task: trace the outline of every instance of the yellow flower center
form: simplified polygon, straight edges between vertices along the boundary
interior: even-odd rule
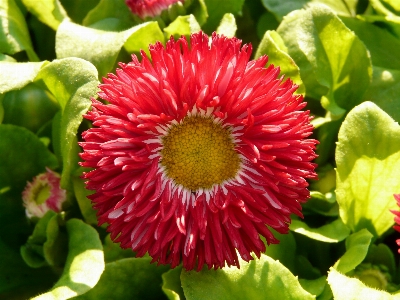
[[[165,167],[166,175],[177,183],[190,190],[195,191],[201,188],[205,189],[209,189],[216,184],[220,184],[229,179],[233,179],[236,175],[240,167],[240,158],[235,150],[235,146],[230,131],[214,121],[211,117],[193,116],[189,116],[184,118],[180,124],[173,125],[168,131],[167,135],[162,138],[163,149],[161,151],[161,165]]]
[[[42,184],[36,188],[34,191],[35,202],[39,205],[45,202],[50,196],[50,186],[47,184]]]

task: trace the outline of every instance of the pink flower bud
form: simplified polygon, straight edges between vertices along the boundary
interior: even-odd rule
[[[37,175],[32,182],[28,182],[22,194],[23,204],[26,209],[26,214],[29,218],[36,217],[42,218],[47,211],[52,210],[56,212],[60,212],[62,208],[62,204],[66,199],[66,191],[60,188],[60,175],[47,168],[46,167],[47,172]]]

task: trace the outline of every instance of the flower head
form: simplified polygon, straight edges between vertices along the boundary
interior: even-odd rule
[[[400,211],[391,210],[391,211],[395,216],[394,220],[396,224],[393,227],[396,231],[400,232]],[[400,194],[395,194],[393,195],[396,201],[397,201],[397,204],[400,208]],[[399,247],[400,245],[400,239],[397,239],[396,242]],[[398,251],[400,254],[400,249]]]
[[[171,38],[164,47],[160,42],[150,46],[151,61],[143,51],[141,62],[133,55],[133,61],[123,65],[101,83],[99,96],[110,104],[92,99],[92,109],[84,116],[93,122],[94,127],[83,133],[83,166],[95,169],[84,174],[88,189],[96,191],[90,196],[98,215],[99,223],[109,223],[108,231],[115,242],[120,242],[122,248],[132,248],[140,257],[148,252],[155,262],[176,267],[182,260],[184,268],[200,270],[205,263],[210,268],[223,268],[225,264],[239,266],[238,254],[246,261],[252,260],[251,251],[258,256],[266,249],[260,235],[264,236],[268,244],[280,242],[271,234],[270,227],[281,233],[287,233],[291,213],[301,216],[301,205],[309,196],[307,178],[315,178],[314,150],[317,141],[308,138],[313,130],[308,111],[301,111],[305,106],[301,95],[292,95],[297,87],[289,80],[277,79],[280,70],[271,65],[266,69],[267,56],[249,62],[252,49],[250,45],[241,46],[241,40],[212,34],[211,39],[202,32],[190,36],[190,43],[183,37],[176,41]]]
[[[126,3],[132,12],[137,15],[142,19],[143,19],[147,17],[152,17],[159,16],[163,10],[167,9],[169,6],[173,4],[179,2],[177,1],[183,2],[183,0],[125,0]]]
[[[26,209],[26,214],[29,218],[36,217],[42,218],[46,212],[50,210],[57,212],[61,211],[63,202],[66,200],[66,191],[60,188],[60,175],[47,168],[46,169],[46,173],[42,173],[33,178],[33,182],[28,182],[22,194],[23,204]]]

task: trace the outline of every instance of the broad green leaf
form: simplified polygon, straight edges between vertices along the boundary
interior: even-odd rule
[[[30,38],[29,33],[25,19],[19,8],[16,4],[14,0],[4,0],[0,2],[0,53],[9,54],[9,55],[17,53],[25,50],[28,56],[31,61],[37,61],[39,60],[33,48]]]
[[[276,18],[270,11],[265,11],[260,17],[257,24],[257,34],[260,40],[262,40],[264,35],[266,31],[271,30],[276,30],[276,29],[279,25],[279,23]]]
[[[60,226],[65,224],[65,213],[61,213],[52,217],[49,221],[46,228],[46,240],[43,246],[43,251],[44,257],[47,263],[51,266],[55,268],[62,268],[65,262],[68,252],[68,239],[64,229]]]
[[[274,259],[278,261],[291,271],[293,273],[295,270],[295,261],[297,245],[296,246],[296,241],[293,235],[290,231],[286,234],[281,234],[273,230],[272,231],[275,237],[279,240],[279,244],[270,244],[266,249],[265,254]]]
[[[365,21],[372,23],[376,23],[381,24],[389,30],[392,34],[398,38],[400,38],[400,17],[393,15],[378,15],[372,14],[374,15],[359,15],[358,18]]]
[[[86,16],[83,20],[83,26],[89,26],[102,20],[112,18],[118,20],[120,26],[124,29],[131,27],[137,23],[134,20],[132,12],[129,9],[124,0],[101,0],[96,7],[93,8]]]
[[[11,124],[23,127],[28,129],[35,133],[46,124],[51,121],[54,116],[60,109],[60,107],[54,97],[45,89],[38,85],[30,83],[19,90],[13,90],[5,94],[2,102],[4,110],[4,114],[3,124]]]
[[[192,2],[187,9],[187,14],[193,14],[195,17],[198,23],[202,26],[207,21],[208,17],[208,12],[205,0],[192,0]],[[184,6],[188,2],[183,2]]]
[[[394,119],[395,121],[400,122],[400,70],[395,70],[377,67],[374,66],[373,71],[373,77],[372,81],[363,98],[366,100],[374,102],[377,105]]]
[[[381,0],[382,2],[388,6],[390,6],[391,9],[395,11],[399,16],[400,14],[400,2],[399,2],[396,0]]]
[[[336,201],[336,194],[333,192],[329,192],[325,194],[315,191],[311,191],[310,194],[311,198],[307,202],[302,205],[304,214],[305,216],[308,210],[325,216],[332,217],[338,217],[339,213],[338,205]],[[335,172],[333,176],[336,176]]]
[[[380,236],[393,225],[393,215],[388,209],[396,209],[396,203],[392,195],[400,190],[400,143],[400,128],[398,124],[372,102],[364,102],[352,110],[347,116],[340,129],[336,151],[337,177],[337,185],[336,194],[342,220],[354,232],[366,227],[376,238]]]
[[[56,52],[58,58],[77,57],[90,61],[97,69],[100,77],[105,75],[112,70],[116,63],[116,59],[119,53],[126,42],[128,43],[127,50],[131,52],[141,50],[141,48],[134,49],[133,45],[141,47],[146,43],[146,51],[149,44],[161,39],[162,42],[163,36],[158,26],[157,22],[150,22],[141,24],[124,31],[116,32],[102,30],[90,28],[75,24],[65,20],[60,26],[57,32],[56,39]]]
[[[169,39],[172,36],[176,39],[180,38],[183,35],[187,37],[188,37],[193,33],[200,32],[201,28],[196,19],[193,15],[189,15],[185,16],[179,16],[172,22],[166,27],[163,29],[167,38]]]
[[[161,288],[162,281],[161,274],[167,271],[170,267],[166,266],[157,266],[154,264],[150,264],[151,258],[148,257],[144,258],[130,258],[122,259],[106,264],[105,269],[97,285],[88,292],[78,297],[74,298],[78,300],[89,299],[97,300],[98,299],[130,299],[134,300],[149,299],[162,299],[163,295]]]
[[[186,299],[190,300],[194,299],[198,300],[205,299],[255,299],[300,299],[304,300],[309,299],[315,299],[312,295],[305,291],[301,286],[297,278],[279,262],[261,253],[261,257],[248,263],[240,259],[241,268],[231,267],[227,267],[217,270],[207,270],[205,267],[201,272],[189,271],[183,271],[181,275],[181,280]]]
[[[300,68],[300,74],[309,97],[316,99],[321,98],[321,103],[324,108],[329,111],[334,118],[338,118],[348,110],[360,103],[363,95],[369,84],[372,74],[372,68],[368,52],[364,45],[354,33],[350,31],[334,13],[325,6],[313,6],[305,10],[294,11],[284,18],[277,30],[288,49],[289,54]]]
[[[346,251],[340,259],[335,263],[334,267],[338,272],[346,273],[353,270],[363,261],[367,254],[372,239],[372,235],[367,229],[363,229],[355,233],[354,233],[347,238],[345,242],[346,247]]]
[[[138,54],[140,50],[142,50],[149,55],[149,51],[148,49],[150,44],[153,44],[158,41],[162,43],[164,42],[164,35],[159,26],[157,22],[151,22],[144,26],[138,25],[138,27],[133,34],[129,36],[124,45],[125,50],[129,53],[136,53]]]
[[[93,225],[97,225],[97,221],[96,212],[92,207],[92,205],[91,200],[87,198],[88,195],[93,194],[93,191],[88,190],[85,188],[85,184],[83,179],[82,178],[73,176],[72,179],[73,186],[74,192],[76,198],[82,215],[86,223]]]
[[[55,299],[53,300],[67,299],[85,293],[97,284],[104,269],[104,259],[101,242],[99,238],[98,234],[94,228],[77,219],[70,219],[66,224],[69,239],[68,246],[68,255],[65,267],[63,273],[58,281],[50,291],[34,298],[36,300],[42,300]]]
[[[25,245],[21,246],[20,252],[22,257],[28,266],[34,268],[38,268],[47,265],[47,263],[44,257],[43,248],[43,244],[46,242],[47,236],[46,232],[48,224],[51,218],[56,215],[56,212],[50,210],[41,218],[40,218],[34,229],[33,233],[31,235],[28,239]]]
[[[104,252],[104,258],[106,263],[114,262],[115,261],[126,258],[130,258],[135,256],[135,252],[132,251],[132,249],[123,249],[121,248],[119,243],[114,243],[111,239],[109,234],[105,237],[103,246]]]
[[[319,165],[323,165],[327,163],[327,162],[331,162],[334,158],[335,151],[335,147],[337,140],[339,129],[345,117],[340,118],[340,119],[327,122],[320,126],[317,131],[317,139],[320,143],[317,146],[317,151],[318,156],[314,161]]]
[[[316,189],[318,191],[323,194],[330,192],[335,188],[336,184],[336,173],[332,165],[331,164],[328,164],[324,165],[319,165],[317,169],[318,179],[318,181],[315,181],[310,184],[310,188],[314,190]]]
[[[224,15],[227,13],[231,13],[235,15],[242,15],[242,8],[245,1],[243,0],[226,0],[222,1],[208,0],[204,0],[207,8],[208,14],[208,18],[206,23],[202,26],[203,30],[209,33],[215,31]]]
[[[356,278],[351,278],[344,275],[337,271],[332,267],[329,272],[327,280],[333,292],[334,299],[341,300],[356,300],[360,299],[377,300],[396,300],[400,299],[400,296],[395,296],[383,291],[379,291],[375,289],[368,287]]]
[[[383,2],[386,2],[385,5],[379,0],[370,0],[370,3],[371,5],[377,13],[385,16],[389,16],[394,17],[400,22],[400,16],[396,16],[395,13],[392,12],[390,8],[395,9],[397,8],[398,10],[400,7],[399,3],[395,4],[396,1],[390,0],[383,0]],[[390,7],[393,2],[394,6]]]
[[[234,15],[230,13],[228,13],[224,15],[216,31],[219,34],[224,35],[228,37],[234,37],[237,29],[237,27]]]
[[[33,0],[21,0],[30,13],[34,15],[42,22],[47,25],[54,30],[57,30],[58,27],[63,20],[68,18],[67,14],[63,7],[59,1],[60,0],[39,0],[41,1]]]
[[[395,69],[400,70],[400,58],[397,52],[392,49],[400,49],[400,40],[384,29],[364,21],[355,18],[341,17],[341,19],[348,28],[352,30],[365,45],[369,51],[371,56],[371,60],[374,67],[379,67],[387,69]]]
[[[305,94],[305,88],[302,81],[300,77],[300,71],[298,67],[292,58],[288,55],[286,46],[284,44],[282,39],[279,34],[275,31],[267,31],[261,41],[255,55],[255,59],[263,55],[268,55],[268,63],[280,68],[281,74],[286,76],[286,78],[290,78],[293,82],[299,86],[298,90],[296,92],[300,94]]]
[[[299,281],[302,287],[308,292],[313,295],[317,297],[323,293],[326,285],[327,284],[326,280],[326,276],[322,276],[318,278],[313,280],[303,279],[299,279]]]
[[[0,62],[17,62],[13,57],[6,55],[2,53],[0,53]]]
[[[393,276],[396,270],[396,264],[395,257],[392,251],[386,244],[381,243],[377,245],[374,245],[376,244],[371,245],[369,251],[365,260],[365,262],[368,262],[374,265],[383,265],[387,267],[392,276]]]
[[[44,66],[49,62],[30,62],[26,63],[10,62],[0,62],[0,94],[8,92],[12,90],[20,89],[29,83],[33,81],[42,66]]]
[[[182,267],[178,266],[177,268],[169,270],[169,271],[163,274],[162,275],[163,282],[162,289],[167,296],[169,300],[183,300],[185,299],[184,292],[181,285],[180,275],[182,271]]]
[[[89,109],[91,102],[89,98],[95,96],[98,84],[97,75],[97,71],[92,64],[84,60],[77,58],[66,58],[53,61],[40,70],[37,79],[42,79],[45,84],[58,101],[62,109],[60,128],[60,148],[62,152],[63,168],[61,180],[61,186],[66,189],[72,189],[71,174],[78,166],[78,153],[80,150],[77,144],[77,134],[78,128],[82,121],[82,115]]]
[[[277,19],[281,21],[284,16],[295,10],[305,8],[310,5],[317,4],[322,4],[326,5],[332,9],[332,10],[341,15],[349,15],[355,13],[354,9],[350,11],[349,10],[350,7],[346,5],[346,1],[328,0],[287,0],[283,1],[277,0],[262,0],[263,5],[277,17]]]
[[[0,167],[0,188],[9,187],[13,190],[21,191],[25,186],[27,181],[31,181],[33,177],[45,171],[45,167],[52,169],[56,168],[58,164],[57,160],[53,154],[46,148],[36,135],[24,128],[12,125],[0,124]]]
[[[67,13],[67,14],[71,19],[74,22],[81,25],[83,20],[89,12],[91,10],[97,6],[100,0],[76,0],[72,1],[68,0],[58,0],[62,3],[61,4]],[[118,1],[114,0],[114,3]]]
[[[300,234],[306,235],[307,237],[324,242],[329,243],[336,243],[345,239],[350,233],[349,228],[339,219],[338,219],[330,223],[322,226],[318,228],[310,228],[306,223],[299,220],[292,220],[290,227],[291,230]]]
[[[301,278],[306,278],[311,280],[314,279],[321,277],[321,271],[317,268],[313,266],[313,265],[308,258],[303,255],[299,254],[295,255],[295,259],[296,273],[295,274]],[[322,251],[320,250],[320,248],[318,252]]]
[[[49,288],[54,282],[54,273],[51,269],[46,267],[37,269],[29,267],[23,260],[18,250],[5,243],[0,236],[0,291],[1,299],[28,299]],[[0,194],[0,201],[4,200]]]

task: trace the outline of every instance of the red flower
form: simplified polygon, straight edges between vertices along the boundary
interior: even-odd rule
[[[159,16],[163,10],[167,9],[169,5],[173,4],[179,1],[183,3],[183,0],[125,0],[126,3],[132,12],[137,15],[142,19],[146,17],[152,17]]]
[[[397,231],[400,232],[400,211],[390,210],[395,216],[394,220],[396,224],[392,227]],[[393,195],[397,202],[397,204],[400,208],[400,194],[395,194]],[[397,239],[396,242],[399,247],[400,245],[400,239]],[[400,254],[400,249],[398,251]]]
[[[291,80],[276,79],[280,71],[272,66],[265,68],[267,56],[249,62],[252,50],[251,45],[241,46],[241,40],[213,34],[211,40],[203,32],[191,35],[190,43],[183,37],[176,41],[171,38],[165,47],[160,43],[150,46],[151,61],[143,51],[141,63],[133,54],[133,61],[123,65],[101,83],[99,96],[111,104],[106,105],[92,98],[93,108],[85,117],[93,122],[94,127],[83,133],[85,142],[79,144],[84,148],[82,166],[95,169],[85,174],[88,189],[96,191],[91,198],[98,213],[99,223],[109,223],[108,231],[115,242],[120,242],[122,248],[131,248],[141,257],[147,252],[160,264],[170,264],[175,268],[182,259],[184,268],[200,270],[204,264],[216,268],[234,265],[239,267],[238,252],[245,261],[252,260],[251,251],[258,256],[266,249],[259,235],[263,235],[268,243],[278,243],[269,229],[273,228],[281,233],[287,233],[291,213],[301,216],[301,204],[310,196],[305,178],[316,178],[313,161],[316,141],[308,138],[313,130],[308,111],[301,111],[306,105],[300,95],[292,95],[297,87]]]

